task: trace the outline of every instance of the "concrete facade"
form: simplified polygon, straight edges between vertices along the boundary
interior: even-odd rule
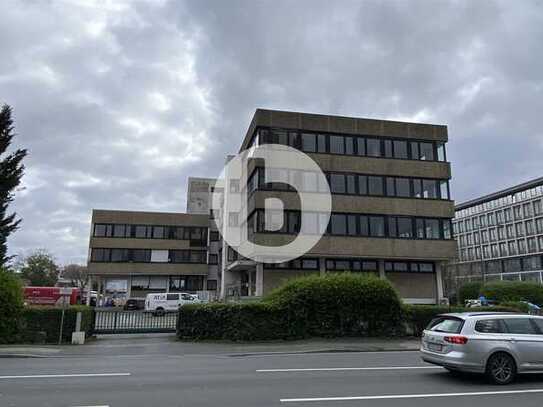
[[[526,281],[543,283],[543,178],[539,178],[456,205],[453,225],[455,238],[458,243],[458,251],[454,261],[448,264],[445,275],[446,291],[453,294],[465,283],[475,281],[493,281],[497,280],[516,281]]]
[[[353,235],[332,234],[333,225],[328,225],[328,231],[312,249],[297,261],[274,267],[242,258],[218,236],[215,218],[219,227],[228,215],[219,210],[212,214],[210,200],[214,179],[189,177],[187,214],[93,210],[89,257],[90,275],[105,287],[110,280],[121,286],[119,280],[126,279],[126,296],[143,295],[150,290],[158,291],[171,289],[201,292],[222,298],[264,295],[290,278],[307,275],[346,271],[372,274],[389,279],[407,301],[417,303],[437,303],[443,298],[441,276],[442,264],[455,256],[456,244],[452,236],[450,220],[455,214],[448,187],[452,167],[446,160],[445,147],[448,137],[446,126],[257,109],[240,147],[240,152],[286,134],[294,140],[294,146],[308,154],[328,176],[332,187],[332,173],[357,180],[356,192],[342,193],[332,190],[332,209],[334,220],[353,215],[360,224]],[[247,207],[257,220],[264,210],[267,199],[276,198],[282,200],[286,212],[299,210],[299,200],[295,191],[277,190],[260,185],[248,196]],[[280,245],[293,239],[293,234],[269,232],[257,230],[253,237],[256,244]],[[205,243],[177,237],[173,231],[177,227],[206,228]],[[137,225],[167,227],[170,238],[135,237]],[[111,225],[130,224],[130,235],[121,238],[114,236],[112,231],[96,233],[96,225]],[[325,140],[323,149],[308,152],[304,141],[312,139]],[[205,262],[195,253],[196,262],[182,262],[175,256],[192,256],[192,251],[205,251]],[[246,175],[259,174],[262,164],[256,159],[248,163]],[[372,233],[365,234],[362,222],[370,222]],[[380,182],[382,193],[373,194],[374,182]],[[335,151],[337,140],[341,140],[343,153]],[[127,253],[113,252],[106,249],[127,249]],[[382,235],[371,235],[379,228],[382,223]],[[142,287],[147,276],[150,280],[146,289]],[[112,236],[100,236],[111,232]]]

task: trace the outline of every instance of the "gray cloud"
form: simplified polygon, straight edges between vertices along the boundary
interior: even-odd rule
[[[102,208],[182,211],[185,207],[185,185],[188,175],[215,176],[226,154],[235,152],[256,107],[441,123],[449,125],[450,140],[448,152],[454,168],[453,191],[457,202],[541,175],[539,161],[543,146],[538,117],[543,108],[543,59],[539,52],[543,29],[543,12],[539,2],[382,1],[278,1],[270,2],[228,1],[100,2],[1,2],[0,44],[4,57],[0,61],[0,101],[14,105],[19,144],[30,149],[23,189],[17,196],[15,208],[24,219],[22,229],[9,241],[12,254],[42,247],[50,249],[61,262],[85,261],[91,208]]]

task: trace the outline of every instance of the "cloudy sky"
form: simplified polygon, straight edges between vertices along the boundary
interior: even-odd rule
[[[123,1],[5,0],[0,3],[0,101],[14,107],[18,144],[29,149],[23,188],[17,195],[14,207],[25,221],[9,242],[11,254],[23,254],[37,248],[47,248],[62,263],[86,261],[91,208],[169,211],[184,211],[187,176],[216,176],[225,155],[236,151],[256,107],[448,124],[449,132],[448,156],[453,166],[453,194],[458,202],[542,175],[543,131],[540,122],[543,109],[543,3],[539,1],[336,1],[209,1]]]

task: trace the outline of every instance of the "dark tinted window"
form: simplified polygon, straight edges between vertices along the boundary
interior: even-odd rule
[[[385,234],[384,221],[384,217],[380,216],[370,216],[369,219],[371,236],[380,237],[384,236]]]
[[[368,184],[369,194],[372,195],[382,196],[384,194],[383,187],[383,178],[381,177],[369,176],[368,179]]]
[[[405,178],[396,178],[396,195],[400,197],[409,197],[410,195],[410,186],[409,179]]]
[[[367,139],[366,142],[367,140],[366,152],[368,156],[380,157],[381,155],[381,144],[380,140],[374,139]]]
[[[438,317],[431,321],[427,328],[427,330],[439,332],[451,333],[458,334],[461,332],[463,325],[464,321],[460,319],[451,317]]]
[[[346,234],[346,216],[342,214],[332,214],[330,220],[331,230],[331,234],[344,235]]]
[[[394,157],[396,158],[407,159],[408,157],[407,146],[407,142],[405,141],[394,141]]]
[[[477,321],[475,325],[475,329],[477,332],[484,333],[504,333],[504,330],[503,325],[500,320],[496,319],[489,319],[485,320],[481,320]]]
[[[505,325],[508,333],[517,334],[535,334],[537,333],[534,327],[531,323],[529,318],[508,318],[503,320]]]
[[[331,174],[330,177],[330,191],[333,193],[344,193],[346,192],[345,187],[345,179],[344,175],[340,174]]]
[[[340,154],[344,154],[345,150],[344,149],[344,141],[343,137],[339,136],[331,136],[330,139],[330,151],[331,153]]]
[[[366,155],[366,151],[365,140],[364,138],[357,138],[357,154],[360,155]]]
[[[325,135],[318,135],[318,143],[317,145],[319,154],[320,153],[325,153],[326,151],[326,139]]]
[[[312,134],[304,134],[306,133],[302,134],[302,150],[306,152],[316,152],[316,135]]]
[[[165,298],[169,301],[174,300],[172,301],[177,301],[179,298],[179,294],[167,294],[167,298]]]

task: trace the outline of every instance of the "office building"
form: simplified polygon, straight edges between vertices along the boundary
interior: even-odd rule
[[[533,180],[457,205],[453,222],[454,234],[459,246],[456,260],[447,266],[447,290],[453,292],[466,281],[489,281],[502,280],[542,282],[543,228],[543,178],[538,178]]]
[[[239,150],[268,143],[283,144],[301,150],[312,158],[326,175],[332,195],[332,213],[328,225],[319,225],[319,214],[300,214],[296,192],[281,183],[271,185],[264,182],[264,169],[257,160],[249,162],[246,175],[247,184],[237,186],[248,190],[247,206],[251,208],[247,222],[253,240],[265,245],[280,245],[292,239],[301,228],[326,230],[318,243],[300,258],[280,264],[256,262],[241,256],[221,238],[206,208],[210,208],[209,198],[213,185],[190,178],[196,183],[187,189],[195,195],[187,201],[188,214],[145,214],[132,213],[122,216],[116,211],[94,211],[89,269],[94,276],[149,275],[149,283],[157,275],[165,277],[160,283],[160,290],[176,289],[182,285],[170,282],[185,276],[195,276],[197,283],[184,283],[181,289],[208,292],[213,288],[218,297],[244,296],[262,296],[288,279],[305,275],[344,272],[373,274],[391,281],[406,302],[435,304],[443,298],[442,275],[443,264],[455,256],[457,249],[452,234],[453,202],[449,193],[450,165],[447,161],[445,148],[448,137],[446,126],[257,109]],[[202,239],[193,246],[183,230],[183,238],[150,238],[146,231],[145,238],[135,237],[138,224],[164,226],[169,236],[178,236],[175,227],[202,227]],[[262,228],[266,198],[278,198],[284,203],[282,230],[271,233]],[[121,257],[127,261],[118,261],[117,253],[102,254],[101,249],[149,249],[148,262],[136,262],[133,257]],[[116,223],[129,224],[130,236],[120,238],[113,233]],[[317,192],[319,187],[309,177],[304,183],[304,189]],[[162,250],[163,265],[153,261],[153,250]],[[212,215],[220,223],[232,216],[220,211]],[[286,180],[291,176],[301,176],[286,168],[281,168]],[[131,294],[147,292],[127,282]],[[184,263],[177,260],[177,250],[189,251],[179,256],[192,261]],[[96,236],[96,228],[99,223],[99,233],[110,233],[108,237]],[[157,290],[159,285],[147,285],[146,290]],[[103,227],[114,229],[102,232]]]

